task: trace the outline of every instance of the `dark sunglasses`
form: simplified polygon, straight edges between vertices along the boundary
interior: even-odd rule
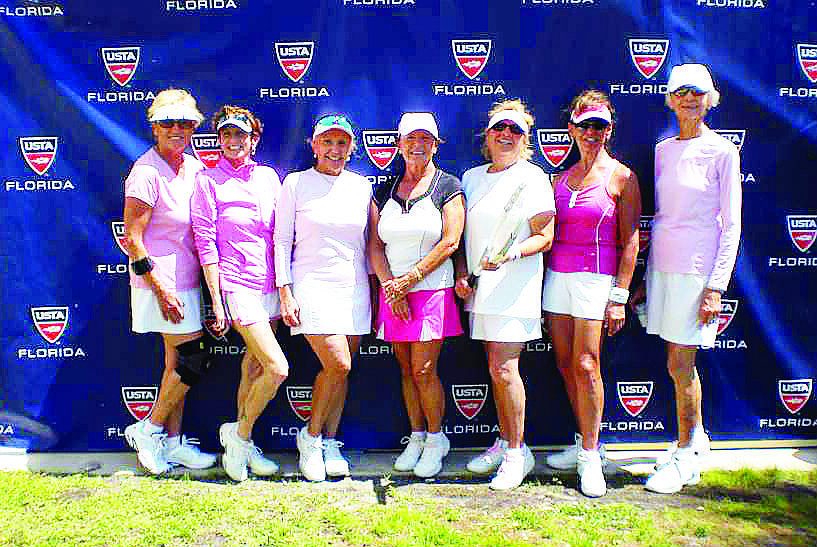
[[[704,92],[690,88],[681,88],[671,93],[676,97],[683,97],[690,93],[695,97],[699,97],[705,95],[705,92]]]
[[[194,121],[190,120],[162,120],[157,122],[160,126],[166,129],[169,129],[177,126],[182,129],[187,130],[194,128]]]
[[[523,135],[524,131],[520,127],[515,124],[502,121],[500,121],[490,128],[490,129],[498,132],[502,132],[508,127],[512,133],[516,135]]]
[[[593,130],[600,131],[606,129],[609,125],[609,123],[603,120],[586,120],[573,125],[582,130],[595,129]]]

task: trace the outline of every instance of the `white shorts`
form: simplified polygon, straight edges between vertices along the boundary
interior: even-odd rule
[[[704,289],[706,288],[706,278],[690,274],[661,272],[648,269],[646,283],[647,299],[647,333],[658,335],[666,341],[678,344],[708,348],[713,347],[717,331],[718,321],[701,326],[698,322],[698,313]]]
[[[201,296],[200,289],[196,288],[179,291],[176,295],[183,305],[184,317],[180,323],[172,323],[163,317],[158,300],[151,289],[135,287],[130,287],[131,301],[132,327],[133,332],[140,333],[154,332],[168,334],[188,334],[202,330],[201,313]]]
[[[246,326],[260,322],[268,322],[281,317],[279,295],[277,291],[261,294],[256,291],[244,291],[224,292],[225,312],[230,321],[236,321],[242,326]]]
[[[469,313],[470,333],[470,339],[498,342],[525,342],[538,339],[542,337],[540,318],[520,318],[507,316],[475,313]]]
[[[548,269],[546,273],[542,301],[542,309],[551,313],[569,315],[574,317],[595,320],[603,320],[605,311],[609,297],[610,289],[614,279],[612,275],[584,272],[562,273]]]

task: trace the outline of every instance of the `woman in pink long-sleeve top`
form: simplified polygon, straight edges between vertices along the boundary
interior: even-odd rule
[[[680,134],[657,143],[655,154],[655,192],[656,214],[653,223],[646,285],[647,307],[647,332],[660,336],[667,344],[667,367],[674,384],[679,438],[667,461],[660,464],[645,485],[648,490],[663,493],[678,492],[685,484],[695,484],[700,478],[700,457],[709,450],[709,440],[702,425],[701,386],[695,363],[697,347],[708,348],[714,345],[721,304],[721,296],[728,286],[736,259],[741,227],[741,191],[739,155],[734,145],[707,127],[703,120],[709,109],[718,105],[719,96],[706,65],[687,64],[674,67],[671,71],[666,102],[677,118]]]
[[[242,362],[242,376],[237,398],[238,420],[221,425],[218,435],[225,451],[222,462],[226,472],[234,481],[246,480],[248,467],[256,475],[269,475],[277,472],[279,466],[266,458],[250,439],[253,425],[288,374],[287,362],[274,335],[275,323],[281,314],[274,274],[272,238],[275,208],[281,185],[274,169],[257,164],[251,157],[260,139],[262,124],[254,114],[243,108],[225,105],[213,117],[213,127],[220,137],[221,157],[217,166],[199,173],[191,202],[191,215],[196,246],[212,300],[215,319],[213,328],[218,334],[226,331],[228,318],[247,344],[247,351]]]

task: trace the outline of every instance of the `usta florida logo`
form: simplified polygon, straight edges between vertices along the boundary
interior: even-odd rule
[[[213,133],[192,135],[191,145],[195,155],[207,168],[212,168],[216,166],[220,157],[220,147],[218,141],[218,135]]]
[[[628,40],[630,57],[635,67],[644,78],[649,79],[656,75],[666,60],[669,44],[669,40],[663,39],[652,39],[632,38]]]
[[[134,76],[140,59],[140,47],[119,47],[117,48],[101,48],[101,54],[105,68],[114,82],[123,87],[130,82]]]
[[[111,221],[111,228],[114,240],[122,253],[128,256],[128,253],[124,243],[126,235],[125,225],[123,221]]]
[[[817,44],[797,44],[796,47],[798,63],[807,79],[812,83],[817,83]]]
[[[58,137],[19,137],[18,142],[22,155],[27,165],[38,175],[43,175],[50,167],[53,163],[56,156],[58,141]]]
[[[469,384],[467,385],[452,385],[452,395],[457,409],[466,419],[471,420],[478,414],[483,407],[487,397],[488,391],[488,384]]]
[[[397,145],[398,135],[397,131],[381,130],[364,130],[362,133],[365,151],[370,160],[381,170],[387,169],[397,155]]]
[[[717,134],[725,138],[734,144],[738,149],[740,152],[745,141],[746,133],[746,129],[732,130],[719,129],[713,131]]]
[[[299,42],[275,43],[275,53],[279,64],[285,75],[294,82],[301,80],[310,67],[314,51],[314,42]]]
[[[722,334],[731,323],[734,318],[738,308],[739,301],[736,299],[721,299],[721,310],[719,314],[717,332],[718,335]]]
[[[482,72],[486,65],[491,52],[492,40],[488,39],[486,40],[452,40],[451,42],[454,58],[457,65],[466,77],[473,80]]]
[[[567,129],[538,129],[536,134],[540,152],[549,165],[554,168],[559,168],[565,161],[569,155],[573,145],[573,140],[568,133]]]
[[[145,419],[151,414],[157,398],[158,390],[158,386],[128,387],[123,386],[121,389],[122,399],[124,404],[130,415],[138,421]]]
[[[817,215],[786,215],[788,233],[792,242],[796,249],[804,253],[810,249],[817,238]]]
[[[290,405],[290,407],[298,418],[305,422],[309,420],[311,416],[312,392],[312,386],[287,386],[286,391],[287,399]]]
[[[803,408],[810,398],[812,391],[812,379],[787,380],[778,380],[778,394],[783,405],[791,414],[795,414]]]
[[[42,336],[44,340],[52,344],[58,341],[65,331],[68,324],[68,307],[45,306],[47,307],[31,307],[30,310],[34,325],[38,333]]]
[[[653,381],[640,381],[634,382],[631,381],[627,382],[617,382],[616,387],[618,399],[621,405],[630,416],[635,417],[642,413],[647,406],[651,398],[653,391]]]

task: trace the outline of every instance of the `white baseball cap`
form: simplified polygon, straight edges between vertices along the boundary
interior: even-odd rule
[[[599,119],[607,122],[608,124],[612,122],[612,115],[608,107],[603,104],[595,103],[597,104],[591,104],[586,107],[580,112],[572,112],[570,121],[574,124],[577,124],[589,119]]]
[[[428,131],[435,139],[439,140],[438,128],[434,117],[431,113],[423,112],[410,112],[403,114],[398,125],[398,135],[403,136],[407,135],[413,131],[420,130]]]
[[[711,75],[707,67],[701,64],[684,64],[677,65],[672,68],[667,86],[667,90],[671,93],[681,88],[687,87],[703,93],[708,93],[715,90]]]
[[[498,123],[504,120],[510,121],[523,130],[525,134],[529,133],[530,129],[527,122],[526,122],[522,113],[516,110],[510,109],[502,110],[494,114],[489,121],[487,126],[488,130]]]

